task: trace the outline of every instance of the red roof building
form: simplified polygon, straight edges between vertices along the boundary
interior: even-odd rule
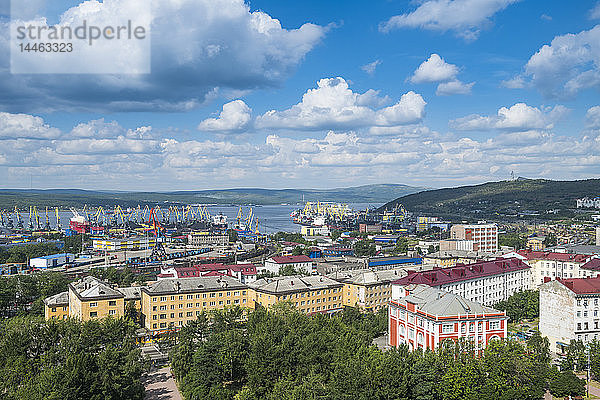
[[[504,257],[514,256],[520,258],[528,264],[531,268],[531,287],[535,288],[544,283],[545,278],[549,278],[553,279],[560,278],[579,278],[594,277],[600,275],[600,269],[595,262],[589,263],[593,260],[591,255],[556,252],[521,250],[517,252],[510,253]]]
[[[410,350],[419,349],[423,350],[428,349],[434,350],[445,340],[456,340],[463,338],[470,339],[478,351],[483,350],[491,340],[506,339],[507,329],[507,318],[505,313],[468,300],[458,295],[425,285],[411,285],[404,288],[404,296],[399,299],[390,301],[388,310],[389,324],[389,345],[395,347],[406,345]]]
[[[585,263],[590,256],[588,255],[567,253],[555,252],[538,251],[526,250],[519,250],[517,253],[522,256],[529,260],[548,260],[566,262],[572,262]]]
[[[393,282],[392,298],[399,298],[401,292],[400,288],[412,284],[424,284],[454,293],[469,300],[486,305],[492,305],[509,297],[514,293],[518,291],[529,289],[531,280],[530,275],[530,266],[518,258],[502,258],[490,261],[483,261],[465,265],[459,264],[449,268],[438,268],[417,272],[411,272],[405,277]]]

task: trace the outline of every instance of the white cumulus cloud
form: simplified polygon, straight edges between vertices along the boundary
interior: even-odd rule
[[[434,53],[416,69],[410,80],[412,83],[434,82],[447,81],[455,78],[459,71],[459,68],[455,65],[447,63],[446,61],[437,54]]]
[[[471,90],[475,83],[464,83],[457,79],[459,69],[456,65],[447,63],[444,59],[434,52],[427,60],[420,64],[409,80],[413,83],[440,82],[436,91],[436,95],[441,96],[460,94],[470,94]]]
[[[530,85],[536,88],[546,97],[558,97],[573,96],[585,89],[592,88],[600,89],[600,25],[596,25],[594,28],[574,34],[568,34],[555,37],[549,45],[542,46],[529,60],[525,66],[523,73],[506,82],[505,86],[517,88]]]
[[[237,100],[224,104],[218,118],[210,118],[203,121],[198,125],[198,130],[217,132],[238,132],[246,130],[246,129],[251,121],[251,110],[243,100]]]
[[[279,128],[312,130],[316,129],[357,128],[376,125],[384,126],[413,124],[421,121],[424,116],[426,103],[420,94],[412,92],[405,93],[398,102],[390,106],[382,108],[377,108],[377,103],[381,103],[376,91],[370,90],[362,94],[353,92],[345,79],[339,77],[335,78],[325,78],[318,81],[316,88],[310,89],[303,95],[301,102],[283,111],[271,110],[256,118],[255,126],[259,128]]]
[[[281,85],[303,59],[324,37],[327,27],[306,23],[298,27],[284,28],[277,19],[262,11],[251,11],[245,0],[162,0],[153,2],[152,12],[151,41],[152,62],[151,73],[136,75],[61,75],[7,75],[10,68],[9,57],[0,58],[0,104],[6,111],[37,110],[47,111],[72,108],[93,110],[144,111],[184,111],[199,107],[211,94],[232,91],[244,91]],[[65,11],[60,23],[66,26],[76,26],[89,16],[99,23],[119,21],[129,14],[135,16],[138,10],[147,8],[147,0],[106,0],[102,2],[87,0]],[[94,46],[91,62],[121,63],[136,55],[126,53],[115,56],[104,52],[103,46]],[[0,28],[0,51],[8,55],[10,47],[8,27],[5,22]]]
[[[553,108],[544,110],[530,106],[524,103],[517,103],[510,107],[501,107],[498,111],[496,116],[491,116],[471,115],[450,121],[450,126],[455,129],[460,130],[485,130],[496,129],[514,131],[524,131],[534,129],[553,129],[554,123],[561,119],[568,113],[568,109],[562,105],[558,105]]]
[[[473,40],[477,38],[482,28],[492,23],[491,19],[493,15],[520,0],[426,0],[419,2],[418,8],[409,13],[394,16],[380,25],[380,30],[385,32],[400,28],[419,28],[441,32],[452,31],[466,40]]]
[[[19,138],[42,139],[52,139],[57,138],[61,135],[61,131],[46,124],[42,118],[26,114],[13,114],[4,112],[0,112],[0,139],[14,139]]]

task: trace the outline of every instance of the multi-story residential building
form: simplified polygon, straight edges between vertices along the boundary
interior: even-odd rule
[[[281,268],[288,266],[292,266],[296,271],[310,274],[316,271],[316,265],[312,259],[305,255],[300,255],[298,256],[275,256],[266,260],[264,266],[258,266],[257,269],[258,273],[269,272],[274,274],[278,274]]]
[[[469,300],[459,295],[445,291],[422,284],[405,286],[397,298],[392,299],[389,304],[388,315],[388,331],[389,345],[395,347],[405,344],[412,350],[417,349],[435,349],[445,340],[456,340],[460,338],[466,338],[473,341],[476,350],[483,350],[490,341],[506,338],[507,332],[507,317],[505,313]]]
[[[129,302],[133,302],[135,307],[138,312],[141,308],[141,287],[135,287],[113,288],[108,284],[92,276],[88,276],[70,284],[68,291],[63,292],[53,296],[44,299],[45,319],[65,319],[68,317],[76,318],[83,321],[97,318],[112,317],[118,318],[124,316],[125,305]]]
[[[406,269],[396,269],[375,271],[368,269],[359,270],[337,271],[328,275],[329,278],[344,284],[343,303],[346,306],[357,307],[363,310],[376,311],[387,306],[391,297],[392,287],[391,283],[396,280],[407,275]]]
[[[79,319],[83,321],[98,318],[104,318],[109,316],[117,318],[124,316],[124,303],[125,295],[119,291],[110,287],[109,285],[92,276],[88,276],[70,284],[68,292],[69,310],[70,317]]]
[[[49,297],[44,299],[44,303],[45,319],[65,319],[69,317],[69,296],[67,291]]]
[[[325,276],[313,275],[309,276],[290,276],[270,278],[262,278],[249,285],[253,292],[254,299],[256,303],[268,308],[277,303],[283,301],[289,301],[300,311],[308,314],[317,313],[331,313],[339,311],[343,308],[343,284]]]
[[[418,216],[417,221],[417,231],[420,232],[435,227],[439,228],[442,231],[447,231],[450,224],[449,222],[442,221],[437,217]]]
[[[182,327],[189,321],[193,320],[204,311],[224,308],[228,306],[239,306],[247,308],[254,308],[254,302],[249,299],[249,287],[230,276],[207,276],[193,278],[171,279],[163,279],[141,289],[142,325],[150,331],[157,331]]]
[[[161,269],[161,274],[158,275],[158,279],[183,278],[225,275],[233,277],[242,283],[247,284],[255,281],[257,274],[257,267],[253,264],[230,264],[215,263],[211,264],[198,264],[190,266],[166,266]]]
[[[458,225],[453,225],[450,229],[450,238],[455,239],[473,241],[478,247],[478,251],[491,252],[493,253],[498,251],[498,230],[496,224],[460,224]]]
[[[492,253],[475,251],[455,250],[445,250],[428,254],[423,257],[423,263],[436,265],[440,267],[451,267],[460,264],[468,264],[483,260],[486,260],[494,258]]]
[[[600,272],[589,268],[585,264],[593,257],[589,255],[543,251],[520,250],[516,252],[511,252],[502,257],[516,257],[521,259],[531,267],[531,287],[535,288],[544,283],[544,278],[581,278],[597,276]]]
[[[477,252],[479,249],[479,244],[473,240],[451,239],[445,239],[439,241],[439,252],[450,251],[457,251],[455,250],[470,252]]]
[[[470,301],[487,305],[493,305],[510,297],[513,293],[530,288],[530,267],[518,258],[505,259],[501,258],[491,261],[485,261],[464,265],[459,265],[448,268],[438,268],[417,272],[411,272],[405,277],[393,282],[392,291],[392,298],[399,298],[405,286],[413,284],[423,284],[454,293]]]
[[[199,233],[193,233],[188,235],[188,245],[201,248],[205,247],[216,248],[224,248],[229,243],[228,234],[216,234],[205,232],[201,232]]]
[[[526,247],[531,250],[534,251],[541,251],[545,249],[545,237],[543,236],[532,236],[527,239]]]
[[[600,339],[600,277],[556,279],[552,280],[546,276],[545,283],[540,286],[540,316],[539,329],[541,334],[549,339],[551,352],[564,353],[571,339],[580,340],[587,344],[594,339]]]

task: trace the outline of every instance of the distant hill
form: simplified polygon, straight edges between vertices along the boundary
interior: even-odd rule
[[[71,189],[32,190],[0,189],[0,209],[11,209],[16,206],[21,208],[35,205],[39,207],[84,207],[82,205],[110,207],[117,205],[129,207],[168,203],[179,204],[249,204],[270,205],[286,203],[295,204],[303,201],[328,201],[352,203],[372,203],[381,204],[398,197],[424,190],[425,188],[415,187],[398,184],[382,184],[322,190],[316,189],[270,189],[248,188],[217,190],[183,191],[165,192],[139,192],[95,191]]]
[[[573,181],[556,181],[550,180],[520,178],[514,181],[491,182],[478,185],[424,191],[414,194],[405,195],[384,205],[380,209],[391,209],[400,203],[409,211],[418,214],[433,216],[438,216],[455,220],[485,218],[490,219],[512,217],[516,218],[542,216],[564,217],[574,215],[576,206],[575,200],[586,196],[595,197],[600,195],[600,179],[593,179]],[[548,210],[561,210],[556,214],[547,214]]]

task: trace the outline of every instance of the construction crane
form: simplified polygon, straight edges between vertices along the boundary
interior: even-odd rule
[[[161,230],[162,228],[158,219],[154,208],[152,208],[149,216],[148,223],[149,227],[148,230],[152,232],[155,238],[155,244],[152,250],[151,256],[156,259],[165,258],[167,254],[162,244],[162,237]]]
[[[61,226],[61,221],[60,217],[59,208],[57,207],[56,206],[55,211],[56,225],[56,229],[60,231],[62,227]]]

